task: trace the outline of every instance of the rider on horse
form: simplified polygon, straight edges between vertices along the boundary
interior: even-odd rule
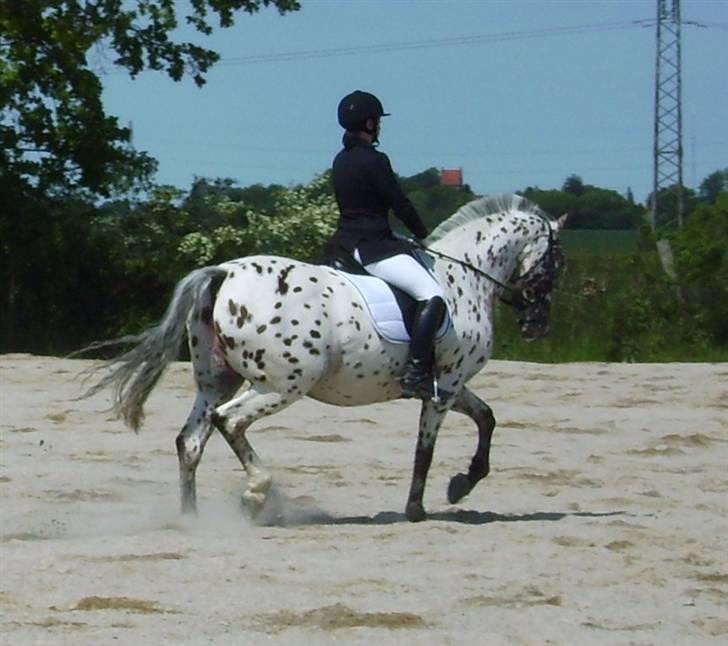
[[[343,147],[333,161],[333,183],[340,216],[338,227],[331,240],[331,245],[347,250],[370,274],[380,278],[407,293],[418,302],[411,333],[410,351],[402,380],[402,396],[407,398],[418,397],[429,399],[433,394],[433,348],[435,335],[446,313],[443,291],[435,278],[415,257],[412,243],[393,234],[388,221],[390,208],[418,239],[427,238],[428,232],[415,208],[401,190],[387,156],[376,149],[382,117],[387,116],[379,99],[370,93],[357,90],[343,98],[338,107],[338,122],[344,128]]]

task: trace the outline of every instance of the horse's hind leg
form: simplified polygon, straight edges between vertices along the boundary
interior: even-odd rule
[[[212,296],[208,293],[196,311],[192,312],[187,323],[190,351],[194,376],[197,387],[197,395],[192,409],[176,440],[179,468],[181,503],[182,513],[196,512],[196,471],[202,457],[205,446],[213,430],[210,417],[215,408],[231,398],[243,384],[243,378],[231,370],[222,357],[217,348],[217,339],[212,327],[209,323],[209,314],[212,303]]]
[[[210,413],[219,405],[233,396],[242,383],[242,379],[233,373],[218,376],[217,380],[208,377],[203,385],[198,378],[198,391],[194,405],[184,425],[176,438],[176,444],[179,466],[181,505],[182,513],[196,512],[197,508],[196,499],[196,471],[202,457],[205,446],[214,428],[210,421]]]
[[[177,448],[177,457],[179,464],[179,479],[182,514],[197,512],[197,487],[195,481],[195,475],[207,443],[214,428],[210,422],[210,414],[217,406],[231,397],[240,386],[242,379],[233,379],[229,377],[220,384],[220,388],[215,390],[208,388],[198,392],[193,406],[182,429],[177,436],[176,444]]]
[[[453,406],[453,410],[466,415],[472,419],[477,425],[479,435],[477,448],[472,460],[467,474],[459,473],[451,479],[448,489],[448,501],[452,504],[457,503],[471,491],[479,480],[488,475],[490,467],[489,462],[491,439],[496,424],[494,416],[490,407],[468,389],[464,389],[458,396]]]
[[[254,384],[237,398],[219,407],[212,415],[212,422],[223,436],[238,458],[248,475],[247,487],[243,495],[243,500],[253,513],[257,512],[264,504],[273,479],[263,465],[247,439],[246,432],[250,425],[258,419],[282,410],[298,398],[285,398],[280,393],[266,390]]]

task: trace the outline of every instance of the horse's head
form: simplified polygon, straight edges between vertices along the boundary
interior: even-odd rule
[[[556,286],[558,277],[565,263],[563,254],[558,239],[558,234],[565,224],[568,217],[566,214],[555,221],[547,221],[548,229],[543,234],[538,236],[524,248],[515,277],[511,282],[513,288],[512,303],[517,313],[517,317],[522,336],[529,341],[540,339],[550,332],[551,293]]]

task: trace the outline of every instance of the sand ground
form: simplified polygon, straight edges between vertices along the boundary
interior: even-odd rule
[[[304,401],[254,426],[249,438],[277,481],[265,525],[253,524],[239,509],[244,473],[221,438],[213,435],[198,474],[199,518],[180,517],[174,439],[191,406],[193,389],[187,364],[174,364],[148,402],[146,426],[136,435],[109,415],[107,393],[80,402],[77,375],[86,362],[22,355],[0,355],[0,643],[16,645],[309,644],[578,644],[728,644],[728,364],[535,364],[492,361],[471,385],[491,405],[498,420],[489,475],[459,506],[449,506],[444,496],[449,478],[466,467],[476,443],[475,427],[467,418],[451,413],[441,431],[425,498],[430,520],[410,525],[402,514],[411,472],[418,406],[406,401],[348,409]]]

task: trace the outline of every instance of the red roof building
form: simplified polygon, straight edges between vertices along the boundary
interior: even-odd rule
[[[458,189],[463,187],[463,178],[462,169],[441,169],[440,176],[440,181],[441,185],[453,187]]]

